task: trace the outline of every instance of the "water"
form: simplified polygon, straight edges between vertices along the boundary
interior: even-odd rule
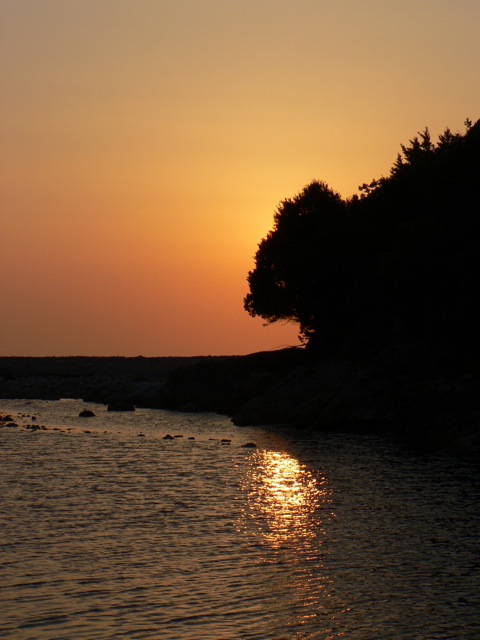
[[[472,639],[480,637],[479,474],[475,467],[446,458],[419,456],[374,437],[320,435],[300,438],[261,429],[234,427],[227,418],[210,414],[184,414],[146,410],[123,414],[108,413],[99,405],[87,405],[98,415],[92,419],[78,418],[83,402],[68,400],[57,402],[0,401],[0,414],[11,413],[20,427],[0,429],[0,637],[15,640],[99,640],[116,638],[170,640],[273,640]],[[45,425],[49,430],[28,430],[26,424]],[[184,437],[163,440],[165,433]],[[258,448],[241,447],[252,440]]]

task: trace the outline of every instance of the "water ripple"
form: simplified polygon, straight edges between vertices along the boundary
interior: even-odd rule
[[[0,638],[12,640],[110,640],[116,638],[171,640],[276,640],[391,639],[468,640],[480,636],[479,481],[477,470],[442,459],[423,459],[375,439],[339,435],[300,439],[257,429],[235,428],[225,417],[140,410],[132,414],[110,414],[94,406],[97,417],[87,422],[78,417],[82,402],[1,402],[0,413],[14,413],[19,428],[0,429],[1,560],[0,571]],[[47,430],[31,432],[25,428],[34,413]],[[163,441],[165,433],[181,434],[185,437]],[[257,449],[242,449],[242,443],[254,440]]]

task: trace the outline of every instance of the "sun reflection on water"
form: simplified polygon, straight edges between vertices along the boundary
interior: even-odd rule
[[[253,518],[256,522],[258,535],[273,548],[279,548],[286,545],[295,547],[308,545],[308,541],[323,535],[325,531],[321,524],[321,512],[328,509],[331,502],[331,493],[326,480],[321,474],[317,474],[288,454],[276,451],[258,451],[250,458],[251,466],[246,477],[244,489],[247,493],[247,507],[249,519]]]
[[[281,618],[282,612],[289,611],[288,627],[298,630],[299,626],[319,626],[327,633],[331,619],[331,598],[333,585],[326,566],[328,560],[330,544],[329,528],[333,515],[332,511],[333,505],[332,489],[326,477],[284,452],[263,450],[249,456],[242,489],[244,504],[241,527],[255,546],[264,549],[260,555],[264,568],[264,582],[265,600],[271,603],[271,610]]]

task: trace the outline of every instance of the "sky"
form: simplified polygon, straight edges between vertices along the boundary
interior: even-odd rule
[[[428,126],[434,138],[447,127],[463,132],[465,118],[480,118],[480,2],[476,0],[141,0],[0,0],[0,356],[173,356],[243,354],[298,344],[296,324],[267,325],[243,311],[243,300],[258,243],[272,227],[274,213],[280,201],[296,194],[313,179],[323,180],[346,198],[358,192],[359,185],[388,174],[401,145]]]

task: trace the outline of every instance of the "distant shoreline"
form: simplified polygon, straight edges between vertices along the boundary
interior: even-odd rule
[[[85,356],[52,356],[40,357],[18,356],[1,356],[0,361],[0,398],[19,399],[58,399],[62,397],[73,397],[107,404],[111,400],[132,392],[132,387],[146,386],[161,387],[172,371],[180,367],[195,363],[211,356],[174,357],[168,356],[163,357]]]

